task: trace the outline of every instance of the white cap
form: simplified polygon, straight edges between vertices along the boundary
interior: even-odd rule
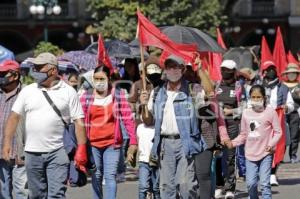
[[[146,73],[150,75],[153,74],[158,73],[156,74],[161,74],[162,72],[162,70],[158,65],[154,64],[150,64],[146,66]]]
[[[230,69],[236,69],[237,67],[237,65],[235,61],[231,60],[225,60],[221,63],[221,67],[227,68]]]

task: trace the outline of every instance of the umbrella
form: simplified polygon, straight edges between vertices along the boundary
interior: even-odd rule
[[[16,59],[14,57],[14,53],[7,49],[1,45],[0,46],[0,63],[6,60],[12,60]]]
[[[223,60],[230,59],[230,60],[234,60],[237,64],[237,68],[238,70],[242,68],[250,68],[254,70],[257,70],[257,63],[255,63],[255,57],[253,56],[257,56],[259,51],[259,46],[254,46],[250,47],[238,47],[230,48],[223,56]]]
[[[97,55],[89,53],[85,51],[70,51],[65,53],[57,59],[61,60],[59,61],[68,61],[79,66],[79,69],[91,70],[97,67]]]
[[[176,25],[174,26],[169,26],[161,27],[162,32],[167,35],[170,39],[177,43],[190,44],[196,44],[200,52],[217,52],[221,53],[225,52],[225,51],[222,47],[218,45],[217,41],[214,39],[208,34],[201,31],[195,28]]]
[[[79,72],[79,70],[78,66],[77,66],[71,62],[67,61],[59,60],[58,62],[58,66],[59,70],[63,72],[72,71],[72,70],[78,72]],[[32,62],[33,58],[29,58],[25,59],[22,63],[21,61],[20,67],[23,68],[31,68],[33,66]]]
[[[119,40],[112,40],[110,41],[106,41],[105,44],[105,48],[107,52],[110,57],[125,59],[126,58],[138,58],[140,57],[140,53],[139,46],[131,46],[131,45]],[[95,42],[93,43],[85,49],[86,52],[94,54],[97,54],[98,50],[98,44],[99,43]],[[148,57],[149,55],[146,51],[143,56]]]

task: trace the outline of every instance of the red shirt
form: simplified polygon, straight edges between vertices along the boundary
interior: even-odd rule
[[[106,147],[114,144],[114,120],[113,107],[113,103],[108,104],[110,105],[105,106],[91,105],[90,110],[90,139],[91,145],[100,148]]]

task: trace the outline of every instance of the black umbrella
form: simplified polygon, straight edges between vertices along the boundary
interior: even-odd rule
[[[237,63],[237,69],[246,68],[244,67],[250,68],[255,70],[259,69],[257,67],[257,63],[255,63],[255,59],[257,59],[258,54],[259,50],[259,46],[252,46],[250,47],[237,47],[231,48],[223,55],[223,59],[226,60],[226,59],[233,60]]]
[[[200,52],[216,52],[223,53],[226,51],[220,46],[219,46],[215,39],[213,39],[210,35],[199,30],[195,28],[182,26],[178,25],[174,25],[176,26],[171,26],[161,27],[162,32],[167,35],[170,39],[178,43],[189,44],[196,44]]]
[[[130,45],[122,41],[118,40],[112,40],[110,41],[106,41],[105,43],[105,47],[107,52],[110,57],[120,58],[124,59],[125,58],[139,58],[140,56],[140,52],[139,47],[133,46]],[[97,54],[98,50],[98,44],[99,43],[95,42],[93,43],[85,49],[85,51],[90,53]],[[148,55],[149,54],[145,53],[144,57],[148,57]]]

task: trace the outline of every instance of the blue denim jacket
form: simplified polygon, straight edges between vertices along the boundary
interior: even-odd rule
[[[196,116],[196,112],[191,95],[189,94],[189,90],[188,81],[183,80],[181,83],[181,87],[179,93],[173,102],[174,106],[174,110],[179,131],[180,136],[185,154],[187,158],[191,158],[195,154],[199,153],[206,149],[206,143],[205,143],[198,126],[198,119]],[[160,138],[164,107],[167,100],[167,90],[166,88],[167,84],[159,89],[154,101],[153,108],[153,117],[155,121],[155,134],[154,138],[153,145],[150,157],[154,160],[158,160],[160,150],[159,152],[161,138]]]

